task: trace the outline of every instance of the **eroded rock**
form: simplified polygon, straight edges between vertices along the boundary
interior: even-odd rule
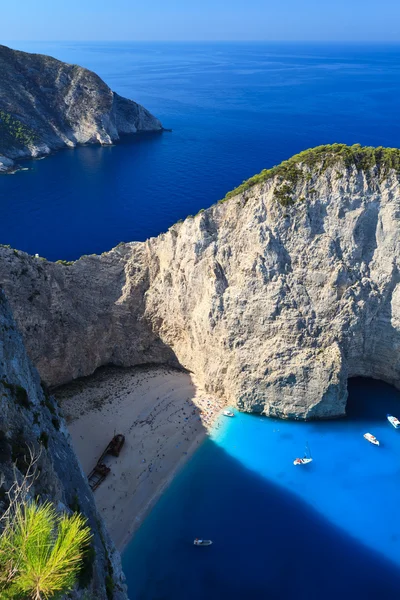
[[[243,409],[273,416],[300,418],[336,417],[345,414],[348,376],[376,377],[400,387],[400,364],[397,357],[400,344],[399,244],[400,192],[397,170],[383,171],[376,166],[349,165],[340,160],[313,166],[297,163],[302,173],[293,180],[289,201],[281,195],[284,178],[280,173],[173,227],[168,232],[143,243],[122,244],[104,255],[85,257],[68,266],[43,261],[9,249],[0,249],[0,280],[9,299],[31,358],[48,384],[57,385],[93,372],[98,366],[110,363],[127,366],[145,363],[179,364],[195,373],[205,388]]]

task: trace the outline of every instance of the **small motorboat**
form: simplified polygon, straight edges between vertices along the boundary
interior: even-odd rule
[[[302,465],[310,463],[314,459],[312,459],[310,450],[309,449],[308,444],[306,444],[306,448],[304,457],[302,458],[296,458],[293,463],[295,465]]]
[[[374,436],[370,433],[365,433],[363,436],[366,440],[375,445],[379,446],[380,444],[380,443],[375,436]]]
[[[397,429],[400,428],[400,422],[398,418],[393,416],[389,414],[386,415],[388,420],[393,427]]]
[[[235,416],[233,412],[228,410],[224,410],[223,413],[224,416],[229,417],[233,417]]]
[[[197,546],[208,546],[212,545],[213,542],[210,540],[205,540],[196,538],[193,543]]]

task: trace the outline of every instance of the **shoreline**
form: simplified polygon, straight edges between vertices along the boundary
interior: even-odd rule
[[[111,471],[105,480],[94,493],[96,505],[118,550],[123,551],[138,528],[177,474],[208,435],[217,416],[226,403],[220,399],[211,399],[193,380],[191,374],[163,366],[144,366],[128,368],[106,367],[98,369],[93,375],[73,382],[55,390],[54,395],[60,404],[67,422],[73,446],[85,474],[90,472],[115,433],[122,433],[125,437],[125,443],[119,457],[107,455],[104,460]]]
[[[109,143],[91,142],[86,142],[62,145],[58,147],[51,148],[47,151],[40,151],[35,155],[28,154],[13,158],[3,155],[0,156],[13,163],[7,167],[0,169],[0,175],[13,175],[19,172],[26,171],[32,171],[34,168],[24,166],[24,161],[38,161],[55,155],[65,150],[73,150],[85,147],[101,148],[108,148],[123,144],[128,144],[132,141],[135,142],[142,137],[151,136],[155,134],[160,134],[172,132],[172,129],[161,127],[160,129],[150,130],[140,130],[135,132],[125,133],[119,133],[120,138]]]
[[[187,452],[187,456],[182,456],[172,470],[165,479],[161,481],[158,487],[149,499],[146,505],[141,509],[140,513],[136,515],[129,531],[117,549],[122,554],[125,550],[144,521],[148,516],[163,494],[170,486],[177,475],[190,459],[207,437],[207,432],[202,432],[192,441],[192,445]]]

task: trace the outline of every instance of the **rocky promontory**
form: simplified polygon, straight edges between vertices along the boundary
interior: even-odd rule
[[[31,359],[48,385],[57,385],[91,373],[102,364],[130,365],[148,363],[165,363],[190,369],[210,393],[220,396],[242,409],[272,416],[299,418],[337,417],[345,413],[348,377],[354,376],[375,377],[400,387],[400,365],[397,354],[400,344],[400,150],[334,145],[309,150],[270,170],[262,172],[229,194],[222,202],[170,228],[168,232],[143,243],[122,244],[101,256],[85,256],[71,264],[52,263],[12,249],[0,248],[0,280],[11,305]]]
[[[0,173],[15,170],[18,159],[45,155],[60,148],[73,147],[79,144],[110,144],[120,139],[121,135],[145,131],[162,131],[162,124],[142,106],[115,93],[93,72],[79,66],[65,63],[48,56],[17,51],[0,44]]]

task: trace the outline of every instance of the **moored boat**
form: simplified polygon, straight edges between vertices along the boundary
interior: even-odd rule
[[[306,444],[305,454],[303,458],[296,458],[293,462],[294,465],[303,465],[311,463],[313,459],[312,458],[310,450],[308,446],[308,444]]]
[[[398,429],[399,427],[400,429],[400,420],[396,417],[393,416],[389,414],[386,415],[388,420],[394,428]]]
[[[374,436],[370,433],[365,433],[363,436],[364,438],[372,444],[379,446],[380,444],[380,443],[375,436]]]
[[[302,465],[310,463],[314,459],[305,457],[303,458],[296,458],[293,463],[295,465]]]
[[[212,542],[211,540],[205,540],[196,538],[193,543],[197,546],[209,546],[213,543]]]
[[[234,417],[234,413],[233,412],[228,410],[224,410],[223,413],[224,416],[229,417]]]

